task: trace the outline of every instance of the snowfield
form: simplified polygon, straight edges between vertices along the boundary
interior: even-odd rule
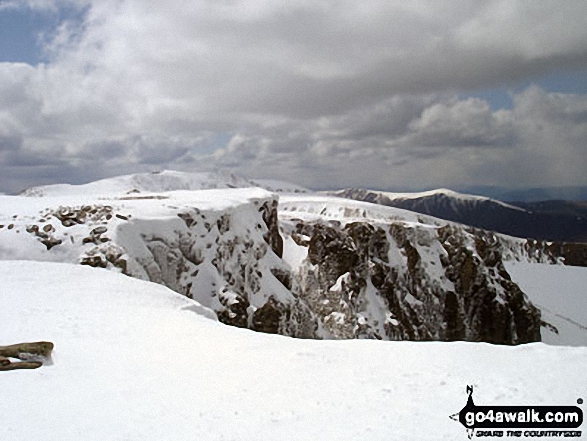
[[[507,262],[506,267],[512,278],[529,297],[533,304],[541,309],[542,319],[556,328],[558,332],[542,327],[541,331],[542,341],[551,344],[579,346],[587,346],[587,268],[557,265],[537,264],[522,262]]]
[[[168,170],[159,172],[132,174],[108,178],[80,185],[58,184],[36,187],[25,190],[21,195],[29,197],[64,196],[79,195],[83,196],[92,195],[118,195],[128,193],[156,193],[177,190],[191,190],[237,188],[255,187],[250,181],[230,174],[221,174],[206,172],[197,172],[191,173]]]
[[[467,440],[464,427],[448,418],[466,405],[465,385],[474,384],[476,405],[573,405],[587,394],[587,349],[534,344],[513,347],[468,343],[386,342],[371,340],[333,341],[299,340],[229,327],[211,319],[212,313],[197,303],[157,284],[126,277],[113,271],[59,263],[24,261],[1,261],[0,266],[0,345],[45,339],[54,342],[53,364],[31,371],[0,372],[0,441],[202,440]]]

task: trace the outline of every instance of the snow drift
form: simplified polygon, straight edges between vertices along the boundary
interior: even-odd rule
[[[0,379],[3,400],[0,415],[0,437],[3,441],[40,440],[46,441],[163,440],[308,440],[412,440],[467,439],[464,427],[448,418],[466,403],[465,385],[475,384],[477,401],[495,405],[537,404],[574,404],[586,391],[584,367],[587,362],[587,349],[533,344],[511,347],[460,342],[450,343],[360,341],[320,341],[284,338],[226,326],[205,317],[211,313],[195,302],[164,287],[100,269],[59,263],[13,261],[0,263],[0,342],[47,340],[54,341],[53,364],[33,371],[3,372]]]

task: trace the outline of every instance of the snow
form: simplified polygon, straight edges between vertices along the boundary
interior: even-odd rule
[[[254,179],[250,181],[255,185],[273,192],[282,193],[310,193],[310,190],[301,186],[291,183],[283,181],[266,179]]]
[[[474,384],[476,402],[495,405],[539,404],[573,405],[586,391],[584,368],[587,362],[587,349],[532,344],[514,347],[469,343],[385,342],[370,340],[340,341],[298,340],[228,327],[204,317],[208,310],[164,287],[105,270],[58,263],[12,261],[0,263],[0,344],[40,340],[54,341],[53,364],[31,371],[0,372],[2,399],[0,418],[0,439],[4,441],[39,440],[47,441],[174,440],[381,440],[414,440],[467,439],[464,427],[448,418],[466,404],[466,384]]]
[[[24,196],[42,197],[49,196],[88,195],[116,195],[142,193],[155,193],[179,190],[191,190],[232,188],[241,187],[254,187],[251,182],[231,174],[223,173],[199,172],[185,172],[165,170],[161,172],[134,174],[108,178],[80,185],[62,184],[50,185],[39,187],[34,187],[23,192]]]
[[[169,239],[175,236],[175,230],[185,228],[185,223],[176,215],[187,210],[197,209],[203,212],[209,211],[220,212],[231,210],[243,212],[251,209],[250,204],[256,201],[260,203],[274,198],[274,194],[259,188],[241,188],[192,191],[176,191],[151,195],[134,195],[119,197],[112,195],[105,197],[79,194],[34,198],[19,196],[0,196],[0,247],[0,260],[18,259],[75,262],[79,260],[82,240],[93,227],[107,223],[102,219],[93,223],[88,221],[83,225],[65,227],[54,217],[49,218],[45,224],[38,221],[49,210],[56,210],[61,207],[104,206],[112,207],[113,213],[120,214],[130,218],[126,221],[114,216],[108,223],[108,235],[113,234],[129,252],[139,254],[144,247],[141,239],[137,237],[137,231],[148,232],[152,236]],[[63,240],[67,238],[79,246],[57,246],[49,250],[32,235],[25,232],[28,224],[37,224],[41,226],[52,224],[55,230],[54,236]],[[15,226],[11,229],[7,229],[10,224]]]
[[[542,329],[542,340],[547,343],[559,345],[587,346],[587,268],[522,262],[506,262],[506,268],[512,278],[529,297],[532,302],[542,310],[542,319],[559,329],[557,334],[544,327]]]
[[[303,219],[309,221],[321,219],[337,220],[346,223],[357,221],[390,222],[395,220],[418,223],[418,219],[423,220],[428,224],[434,224],[436,220],[441,226],[449,222],[406,210],[336,197],[313,194],[296,195],[288,194],[280,196],[280,214],[286,217]]]
[[[297,244],[289,234],[283,238],[283,254],[282,258],[292,269],[296,269],[300,267],[303,261],[307,258],[308,252],[308,248]]]
[[[91,264],[98,258],[98,263],[116,271],[126,269],[126,273],[138,278],[164,284],[177,292],[191,296],[206,306],[218,311],[234,303],[232,298],[218,296],[224,291],[241,289],[248,294],[248,300],[254,308],[263,306],[271,294],[276,301],[284,303],[295,301],[294,297],[271,273],[272,269],[287,266],[269,248],[264,238],[266,227],[260,208],[265,204],[272,206],[278,196],[263,189],[254,188],[183,190],[153,194],[140,193],[121,196],[69,195],[38,197],[0,196],[0,260],[28,260]],[[84,207],[108,207],[109,211],[85,217],[83,223],[66,226],[55,215],[63,206],[72,212],[79,212]],[[49,249],[31,230],[31,226],[41,230],[46,227],[52,228],[51,238],[62,243]],[[97,228],[106,229],[100,240],[92,240],[92,232]],[[239,276],[243,267],[251,268],[255,275]],[[238,275],[229,280],[229,274]]]
[[[392,200],[404,199],[417,199],[436,196],[439,195],[443,195],[455,200],[473,202],[490,201],[505,207],[519,211],[527,211],[521,208],[511,205],[498,200],[482,196],[466,194],[461,193],[445,188],[436,189],[422,192],[404,193],[373,191],[374,192],[384,196]]]
[[[250,180],[236,176],[230,173],[196,172],[185,172],[169,170],[158,172],[133,174],[114,177],[79,185],[59,184],[36,187],[25,190],[21,195],[29,197],[63,196],[72,195],[117,195],[130,194],[157,193],[181,190],[194,190],[260,187],[272,192],[283,193],[307,193],[311,191],[296,184],[278,180],[260,179]]]
[[[179,248],[181,237],[194,239],[189,251],[206,257],[192,281],[210,308],[217,302],[235,303],[237,294],[227,289],[212,298],[208,295],[223,284],[210,261],[218,249],[214,239],[262,239],[262,231],[248,231],[260,223],[259,204],[277,199],[277,195],[258,188],[228,188],[271,183],[242,181],[234,177],[164,172],[108,179],[83,186],[49,186],[29,191],[29,197],[0,196],[0,345],[47,339],[56,343],[52,363],[34,371],[0,372],[0,440],[196,440],[390,440],[466,439],[463,427],[447,418],[466,403],[465,385],[474,384],[478,404],[574,404],[586,391],[584,371],[587,360],[587,270],[582,268],[515,263],[507,267],[513,278],[543,312],[543,319],[561,331],[557,335],[543,327],[544,342],[567,347],[535,344],[512,347],[467,343],[298,340],[223,326],[210,309],[163,286],[128,277],[113,271],[45,261],[76,262],[93,245],[81,243],[93,228],[107,224],[103,220],[65,227],[51,217],[58,237],[76,244],[48,249],[26,230],[28,224],[47,225],[38,219],[45,210],[91,204],[112,207],[113,213],[126,215],[129,219],[111,218],[106,235],[127,252],[128,263],[137,277],[148,279],[146,261],[159,241],[167,243],[166,254]],[[354,221],[418,223],[421,233],[416,246],[432,282],[453,285],[441,276],[441,244],[430,245],[435,226],[450,223],[404,210],[326,196],[282,194],[280,208],[282,217],[345,223]],[[398,325],[368,279],[364,302],[357,314],[359,324]],[[268,271],[279,263],[274,253],[261,256],[259,295],[250,298],[251,310],[264,305],[266,292],[275,293],[278,301],[286,301],[288,292]],[[308,266],[308,248],[297,244],[291,236],[284,233],[283,263],[294,269]],[[203,221],[189,230],[178,214],[203,213],[212,230],[204,231]],[[221,234],[216,222],[222,214],[230,214],[231,229]],[[390,248],[389,261],[404,266],[405,257],[395,248]],[[333,311],[327,318],[343,325],[351,315]],[[346,275],[342,275],[331,289],[340,290]],[[420,301],[410,295],[409,303],[417,308]],[[228,271],[236,263],[225,259]]]
[[[338,278],[335,284],[331,287],[330,287],[329,291],[334,292],[343,290],[343,284],[348,283],[348,280],[350,276],[350,272],[346,272]]]

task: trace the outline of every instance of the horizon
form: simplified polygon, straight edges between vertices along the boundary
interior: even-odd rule
[[[398,188],[394,188],[338,187],[334,186],[321,188],[301,187],[313,192],[338,191],[348,189],[358,189],[377,192],[416,194],[445,190],[465,195],[485,197],[505,202],[532,202],[562,200],[579,202],[587,200],[587,186],[564,186],[542,187],[520,187],[474,186],[459,188],[450,188],[442,187],[418,189],[414,190]],[[291,182],[277,179],[270,179],[238,175],[226,170],[202,170],[186,171],[167,169],[163,170],[152,170],[147,172],[108,176],[100,179],[75,183],[61,182],[55,182],[50,184],[27,187],[10,193],[0,192],[0,195],[17,196],[33,188],[55,185],[84,185],[99,181],[140,174],[160,174],[164,172],[177,172],[191,174],[210,173],[218,177],[231,175],[239,179],[243,179],[252,183],[264,181],[274,181],[273,184],[279,183],[287,185],[299,185]]]

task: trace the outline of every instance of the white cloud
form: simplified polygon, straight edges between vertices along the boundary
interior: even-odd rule
[[[401,141],[406,145],[422,146],[467,147],[475,147],[509,145],[515,141],[511,111],[501,111],[493,112],[487,102],[481,99],[475,98],[460,100],[454,98],[446,102],[437,103],[425,109],[420,117],[411,121],[410,126],[411,133]]]
[[[359,3],[348,0],[295,0],[285,5],[266,0],[179,0],[171,4],[145,0],[60,1],[10,2],[40,8],[90,5],[82,23],[71,21],[61,25],[45,49],[50,62],[36,66],[0,62],[0,142],[10,146],[18,139],[19,158],[0,157],[0,169],[20,183],[58,176],[46,170],[64,163],[76,170],[93,163],[92,174],[73,174],[71,180],[155,167],[224,166],[252,175],[286,178],[308,185],[431,186],[478,180],[493,183],[505,179],[511,184],[531,183],[536,179],[531,164],[551,164],[550,172],[542,175],[550,183],[587,183],[580,171],[585,137],[584,96],[556,95],[532,88],[515,96],[513,110],[494,111],[481,99],[458,99],[455,95],[537,77],[557,69],[587,66],[587,28],[583,25],[587,4],[582,0],[536,2],[488,0],[481,3],[371,0]],[[44,166],[31,166],[33,156]],[[522,174],[513,166],[523,162]]]

